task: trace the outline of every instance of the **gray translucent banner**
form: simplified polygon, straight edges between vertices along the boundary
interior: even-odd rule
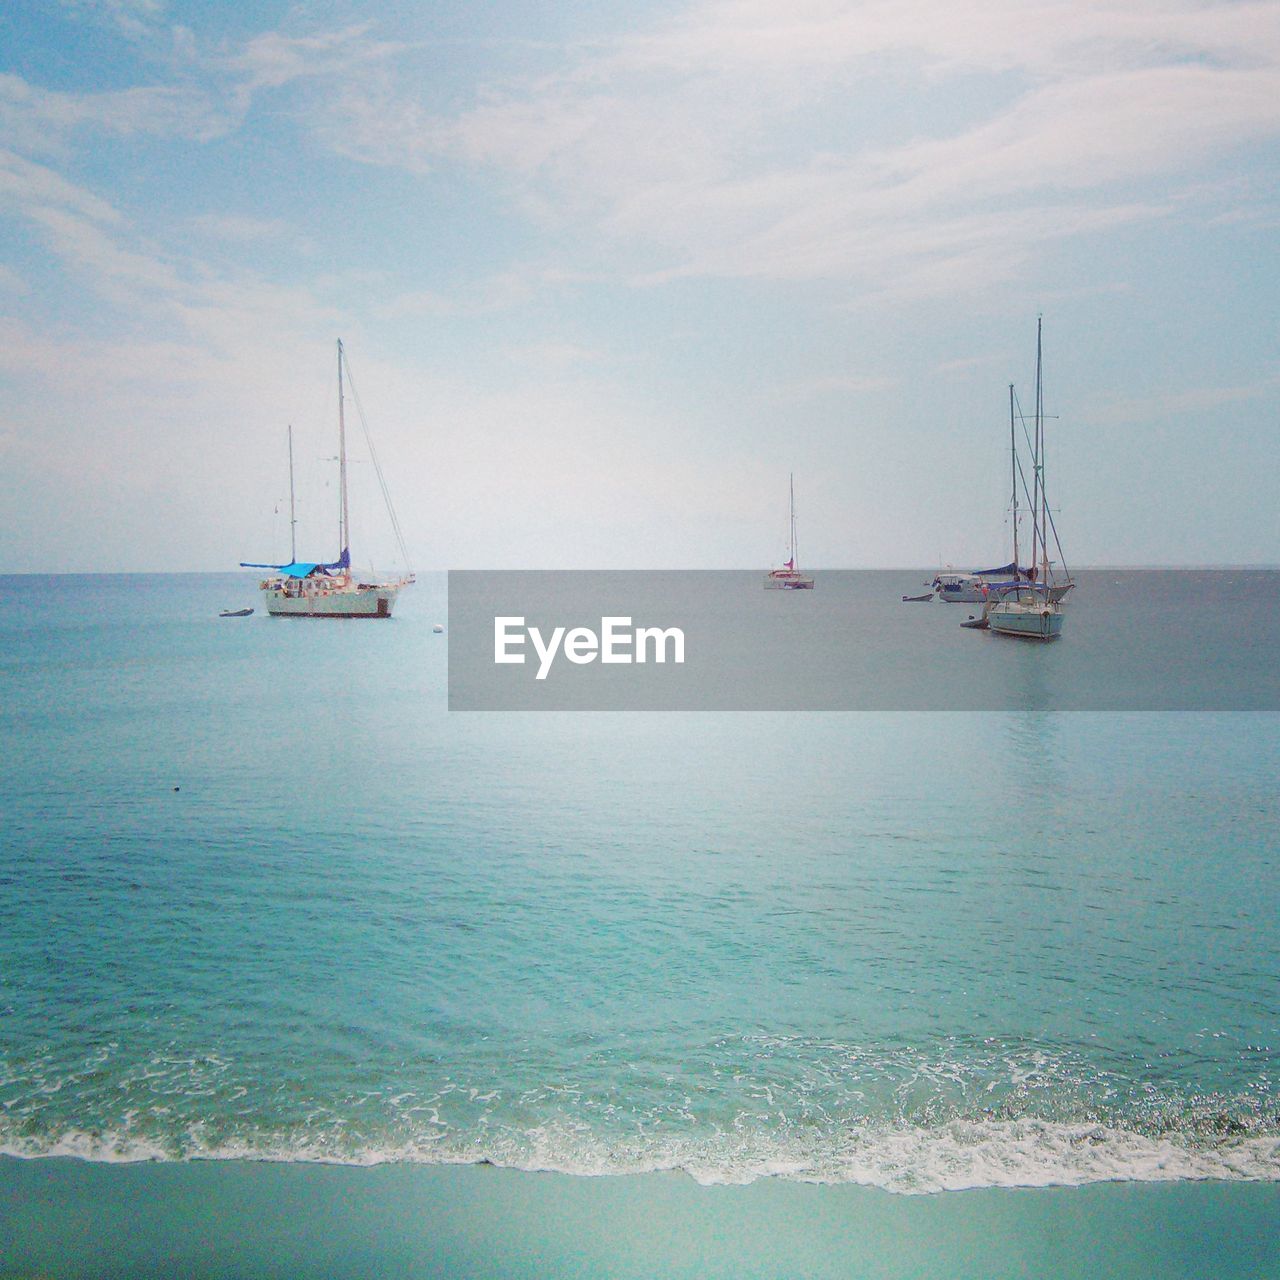
[[[981,605],[902,601],[929,588],[927,571],[817,571],[813,591],[765,590],[763,573],[728,571],[537,571],[451,572],[449,576],[449,705],[451,710],[1280,710],[1280,572],[1272,570],[1083,570],[1064,604],[1063,635],[1052,641],[1021,639],[960,627]]]

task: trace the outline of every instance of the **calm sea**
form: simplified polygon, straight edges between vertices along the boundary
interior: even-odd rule
[[[1280,1178],[1280,822],[1280,712],[448,713],[445,577],[424,578],[379,625],[217,618],[219,608],[258,602],[242,575],[0,579],[0,710],[5,782],[0,841],[0,1151],[109,1160],[241,1156],[296,1160],[474,1162],[595,1173],[678,1168],[711,1183],[774,1175],[911,1190],[1117,1179]],[[899,605],[921,576],[903,574],[884,607],[914,607],[939,644],[983,642],[957,626],[964,607]],[[1170,590],[1170,627],[1189,602]],[[1018,646],[1020,664],[1053,648]]]

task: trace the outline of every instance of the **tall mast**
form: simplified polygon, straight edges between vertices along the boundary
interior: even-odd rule
[[[1040,520],[1040,496],[1041,478],[1040,455],[1041,411],[1041,350],[1040,335],[1041,321],[1038,316],[1037,325],[1037,352],[1035,398],[1032,455],[1033,485],[1031,499],[1031,509],[1033,525],[1033,539],[1031,561],[1032,568],[1038,571],[1040,560],[1041,527]]]
[[[349,550],[349,528],[347,466],[345,435],[343,382],[343,343],[339,339],[337,343],[338,367],[339,458],[340,477],[339,550],[339,557]]]
[[[797,568],[796,527],[794,499],[794,476],[791,472],[789,476],[790,500],[790,557],[793,570]]]
[[[290,485],[290,524],[291,546],[291,562],[296,564],[296,524],[293,441],[292,426],[290,423],[288,430],[289,475]]]
[[[1040,534],[1042,561],[1041,584],[1047,591],[1048,583],[1049,557],[1047,544],[1048,526],[1047,500],[1044,479],[1045,453],[1042,369],[1042,317],[1037,318],[1037,405],[1036,409],[1037,423],[1037,455],[1040,502]]]
[[[1017,582],[1020,578],[1018,539],[1018,476],[1015,427],[1015,406],[1014,386],[1011,382],[1009,386],[1012,490],[1013,561],[1014,565],[1014,581]]]

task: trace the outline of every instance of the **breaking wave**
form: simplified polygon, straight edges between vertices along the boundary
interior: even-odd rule
[[[15,1133],[0,1123],[0,1154],[21,1158],[68,1157],[100,1162],[217,1160],[222,1159],[374,1165],[392,1162],[435,1164],[488,1164],[520,1170],[595,1176],[679,1171],[702,1184],[746,1184],[767,1176],[817,1183],[868,1185],[907,1195],[986,1187],[1066,1186],[1105,1181],[1280,1181],[1280,1132],[1270,1125],[1222,1116],[1164,1132],[1146,1132],[1112,1123],[1034,1119],[955,1118],[935,1126],[878,1124],[853,1125],[834,1132],[757,1130],[743,1121],[700,1135],[654,1132],[614,1139],[563,1118],[521,1129],[489,1124],[466,1136],[427,1126],[417,1137],[395,1136],[377,1142],[330,1124],[292,1135],[263,1130],[216,1136],[198,1125],[170,1138],[147,1134],[130,1122],[114,1130],[69,1128],[53,1134]]]
[[[589,1176],[680,1170],[703,1184],[743,1184],[765,1177],[874,1186],[907,1194],[984,1187],[1075,1185],[1101,1181],[1280,1180],[1280,1101],[1272,1086],[1272,1051],[1262,1046],[1240,1045],[1231,1087],[1197,1092],[1176,1084],[1176,1061],[1162,1080],[1086,1052],[988,1040],[919,1047],[864,1046],[798,1037],[748,1035],[686,1045],[684,1054],[651,1059],[616,1046],[564,1057],[507,1049],[484,1067],[473,1057],[461,1082],[461,1064],[404,1063],[397,1078],[368,1076],[359,1086],[349,1067],[331,1074],[317,1063],[305,1076],[256,1071],[225,1056],[170,1050],[137,1060],[111,1041],[74,1066],[54,1058],[0,1063],[0,1153],[20,1157],[68,1156],[93,1161],[242,1159],[370,1165],[391,1162],[490,1165]],[[1202,1056],[1182,1065],[1202,1080],[1209,1069]]]

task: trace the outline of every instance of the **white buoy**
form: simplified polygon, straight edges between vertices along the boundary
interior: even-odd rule
[[[438,634],[442,634],[444,631],[444,625],[436,623],[433,627],[433,633]]]

